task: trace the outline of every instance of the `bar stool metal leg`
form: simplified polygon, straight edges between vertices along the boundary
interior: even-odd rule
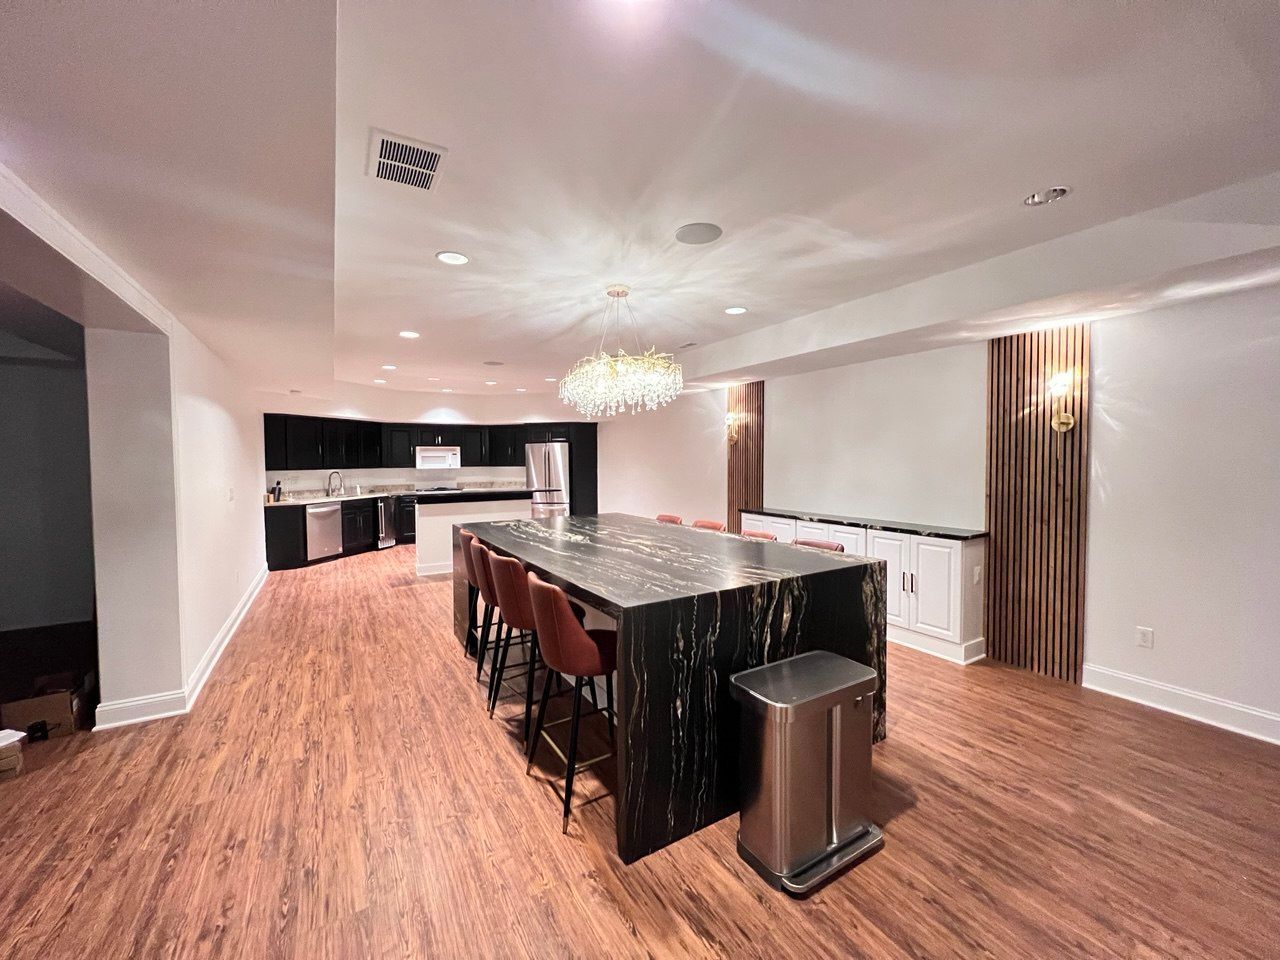
[[[536,671],[539,659],[539,650],[537,632],[531,632],[528,654],[528,666],[526,680],[524,725],[523,730],[524,742],[526,746],[529,742],[533,703],[533,693]]]
[[[567,767],[565,785],[562,832],[566,834],[570,818],[573,789],[576,766],[577,745],[581,712],[583,684],[588,678],[576,677],[568,749],[566,756]]]
[[[544,724],[546,708],[551,694],[553,675],[559,678],[559,674],[548,669],[542,692],[533,730],[529,739],[527,751],[528,762],[526,769],[526,776],[531,772]]]
[[[485,603],[483,614],[483,623],[478,644],[476,663],[476,681],[480,681],[490,638],[494,610],[492,605]]]

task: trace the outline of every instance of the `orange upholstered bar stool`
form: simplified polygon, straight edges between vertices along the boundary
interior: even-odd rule
[[[774,533],[765,531],[742,529],[742,536],[755,539],[767,541],[776,541],[777,537]]]
[[[683,524],[682,518],[676,515],[666,514],[658,514],[656,518],[658,522],[679,525]]]
[[[694,528],[717,532],[724,532],[726,528],[725,524],[721,522],[712,520],[700,520],[694,520],[692,525]]]
[[[491,669],[489,711],[493,715],[505,678],[508,656],[513,640],[513,630],[522,633],[528,644],[526,660],[522,663],[512,665],[527,667],[525,693],[524,742],[528,745],[535,673],[539,660],[539,646],[527,572],[519,560],[490,552],[489,561],[493,584],[507,627],[506,636],[499,640],[500,645],[495,651],[494,665]]]
[[[566,763],[562,831],[567,832],[571,809],[574,777],[578,771],[612,756],[612,752],[578,763],[577,748],[582,709],[582,694],[585,686],[592,685],[595,677],[604,676],[606,683],[606,703],[610,737],[614,734],[612,677],[616,664],[617,634],[615,630],[585,629],[577,619],[566,595],[559,587],[544,582],[535,573],[529,572],[528,581],[541,652],[548,669],[528,749],[529,765],[528,770],[532,768],[540,737],[545,737],[552,748]],[[551,690],[553,671],[574,679],[574,687],[567,754],[561,752],[544,728],[562,723],[545,724],[545,714]],[[591,712],[600,712],[598,706]]]
[[[476,674],[477,682],[481,677],[495,616],[498,636],[503,632],[503,621],[496,594],[493,589],[487,559],[488,549],[473,536],[470,545],[473,572],[476,576],[478,592],[484,603],[483,624],[477,645]]]
[[[799,538],[792,541],[793,545],[827,550],[835,552],[845,552],[844,544],[836,542],[823,540]]]

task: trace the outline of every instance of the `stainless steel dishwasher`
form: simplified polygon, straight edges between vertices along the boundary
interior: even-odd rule
[[[307,559],[312,561],[340,555],[343,549],[341,511],[341,503],[336,502],[307,505],[306,513]]]

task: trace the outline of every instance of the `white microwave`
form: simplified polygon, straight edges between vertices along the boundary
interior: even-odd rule
[[[415,465],[417,469],[457,469],[461,467],[460,446],[416,446],[415,451]]]

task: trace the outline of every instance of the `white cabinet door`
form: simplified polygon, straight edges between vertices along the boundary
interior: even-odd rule
[[[866,556],[866,539],[867,531],[862,528],[831,524],[829,539],[834,542],[844,544],[845,553],[857,556]]]
[[[910,539],[910,566],[908,577],[910,620],[907,627],[918,632],[957,643],[961,642],[960,602],[961,552],[962,544],[958,541],[913,535]]]
[[[774,533],[780,543],[790,543],[795,537],[796,521],[789,519],[766,517],[767,525],[763,529]]]
[[[909,613],[907,600],[909,596],[905,582],[905,575],[908,559],[909,535],[877,530],[868,530],[866,556],[885,561],[887,566],[886,575],[886,618],[888,623],[906,627]]]
[[[828,524],[808,521],[795,521],[795,538],[821,540],[830,540],[830,529]]]
[[[741,514],[741,528],[744,530],[767,531],[769,529],[768,524],[768,519],[759,515],[751,514],[745,512]]]

